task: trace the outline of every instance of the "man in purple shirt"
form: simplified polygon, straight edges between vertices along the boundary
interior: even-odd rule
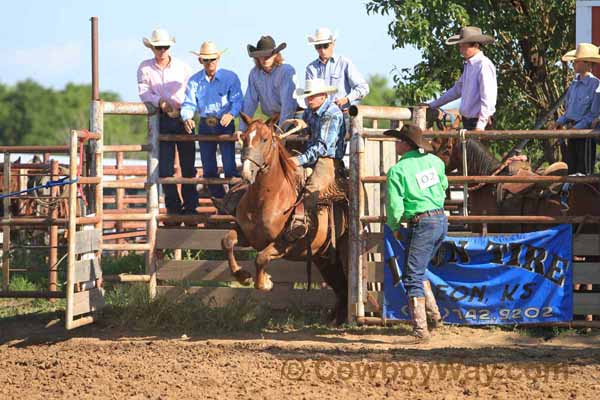
[[[175,43],[175,39],[171,37],[166,30],[158,28],[154,30],[150,39],[144,37],[143,42],[153,53],[154,57],[142,62],[137,70],[138,92],[141,100],[157,108],[159,113],[159,134],[186,134],[183,122],[180,118],[180,109],[185,97],[185,91],[191,70],[189,66],[182,61],[170,55],[170,47]],[[159,177],[171,177],[174,173],[175,150],[177,146],[182,177],[196,177],[195,160],[195,142],[173,142],[159,141]],[[168,214],[195,214],[198,203],[198,192],[193,184],[182,185],[183,205],[179,196],[176,185],[172,184],[163,185],[166,206]],[[179,223],[165,223],[165,225],[179,225]]]
[[[461,54],[465,60],[463,73],[455,85],[436,100],[426,105],[435,109],[461,97],[461,104],[459,110],[464,128],[468,130],[483,130],[491,124],[496,105],[497,94],[496,70],[493,63],[483,53],[481,49],[482,45],[495,42],[493,38],[487,35],[483,35],[480,28],[474,27],[465,27],[460,29],[459,33],[446,40],[447,45],[458,45]]]

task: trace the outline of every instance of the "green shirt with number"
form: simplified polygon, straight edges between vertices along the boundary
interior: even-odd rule
[[[404,154],[398,162],[387,172],[387,190],[386,203],[387,225],[394,230],[398,229],[402,219],[409,219],[418,214],[435,209],[443,208],[448,181],[445,172],[445,166],[442,160],[432,154],[425,154],[416,149]]]

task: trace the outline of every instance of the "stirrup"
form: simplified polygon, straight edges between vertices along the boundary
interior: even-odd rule
[[[288,241],[295,241],[304,238],[308,233],[308,222],[305,216],[298,216],[294,215],[287,230],[285,234]]]

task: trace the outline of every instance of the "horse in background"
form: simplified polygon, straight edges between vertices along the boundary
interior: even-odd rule
[[[600,198],[600,191],[597,185],[585,184],[565,184],[559,183],[550,185],[531,183],[501,183],[497,184],[479,183],[469,187],[468,203],[469,215],[528,215],[567,216],[586,215],[595,216],[600,215],[600,207],[596,206]],[[465,141],[467,160],[467,175],[472,176],[514,175],[523,176],[567,175],[567,167],[565,163],[557,162],[542,170],[532,171],[525,157],[519,156],[500,162],[491,152],[487,146],[478,140],[470,139]],[[445,162],[447,174],[463,175],[462,159],[462,144],[457,138],[432,140],[433,152]],[[546,229],[547,224],[489,224],[489,232],[525,232]],[[482,224],[472,224],[472,230],[482,232]]]
[[[319,207],[315,218],[311,222],[308,234],[301,239],[290,241],[285,234],[296,207],[302,205],[303,174],[299,172],[281,141],[283,135],[291,134],[291,130],[279,137],[275,132],[276,126],[273,117],[264,122],[259,120],[253,120],[245,114],[240,115],[248,127],[241,137],[243,144],[243,164],[242,177],[249,183],[248,188],[239,201],[235,213],[238,229],[229,231],[222,241],[222,248],[226,252],[231,272],[240,284],[249,285],[252,281],[252,276],[237,264],[233,251],[234,245],[244,242],[259,251],[255,260],[256,272],[254,287],[259,290],[268,291],[272,289],[273,283],[265,269],[270,261],[282,258],[294,261],[303,261],[310,257],[327,283],[333,290],[336,296],[335,320],[338,324],[347,320],[347,285],[348,257],[347,204],[343,202],[335,203],[335,207]],[[343,223],[331,229],[333,219],[332,212],[341,213],[344,218],[336,218]]]

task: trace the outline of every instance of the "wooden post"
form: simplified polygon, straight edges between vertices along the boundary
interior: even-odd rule
[[[412,124],[417,126],[421,128],[422,130],[426,130],[427,126],[426,115],[426,111],[427,107],[421,106],[415,106],[412,111]]]
[[[362,226],[360,219],[364,212],[364,194],[362,187],[361,178],[363,174],[363,168],[365,145],[365,139],[361,136],[363,128],[363,119],[361,114],[351,118],[352,134],[350,144],[350,191],[349,228],[350,238],[348,284],[348,323],[356,322],[358,317],[364,317],[364,302],[362,258],[363,241]]]
[[[91,102],[91,121],[90,125],[92,132],[99,134],[100,139],[88,141],[88,143],[93,145],[95,161],[93,166],[95,170],[90,171],[91,175],[99,178],[99,183],[95,184],[95,191],[93,191],[95,196],[95,215],[100,219],[94,226],[102,232],[103,228],[103,177],[104,173],[103,168],[103,138],[104,116],[103,102],[101,101],[95,100]],[[101,249],[97,252],[98,262],[101,263],[101,257],[102,251]]]
[[[3,225],[3,247],[2,262],[3,278],[2,287],[3,291],[8,291],[10,279],[10,248],[11,242],[10,237],[11,229],[10,224]],[[11,169],[10,152],[4,152],[3,177],[3,188],[4,193],[8,193],[11,191],[10,184],[11,174],[10,167]],[[4,219],[11,220],[10,200],[9,196],[4,198],[3,197]]]
[[[115,194],[115,206],[117,210],[124,210],[124,204],[125,188],[117,188]],[[120,151],[116,153],[116,169],[119,170],[123,169],[124,165],[124,153]],[[116,221],[116,228],[117,232],[123,231],[123,221]],[[117,254],[117,257],[122,257],[126,253],[120,250]],[[116,178],[117,181],[123,180],[125,177],[121,175],[117,175]],[[117,243],[121,244],[126,243],[126,239],[118,239]]]
[[[49,285],[48,289],[52,292],[57,291],[58,271],[58,226],[54,223],[58,216],[58,204],[52,207],[50,218],[53,223],[49,229],[49,244],[50,248],[49,253]],[[57,179],[59,172],[59,162],[53,159],[51,162],[51,179],[53,180]],[[61,195],[59,187],[52,187],[51,192],[52,198],[56,198]],[[50,301],[55,301],[55,299],[51,299]]]
[[[66,308],[66,329],[71,329],[73,325],[74,286],[75,284],[75,247],[77,212],[77,187],[78,183],[73,183],[69,185],[69,202],[68,225],[67,281],[66,290],[67,307]],[[77,179],[78,145],[78,140],[76,131],[71,131],[70,143],[69,174],[69,179],[73,181]]]
[[[148,118],[148,145],[150,150],[147,154],[147,213],[150,214],[150,218],[147,222],[147,236],[150,249],[146,254],[146,274],[151,276],[148,287],[150,298],[155,298],[157,290],[157,277],[156,275],[157,265],[155,249],[159,209],[158,192],[158,175],[159,149],[158,145],[159,125],[159,113],[153,113]]]

